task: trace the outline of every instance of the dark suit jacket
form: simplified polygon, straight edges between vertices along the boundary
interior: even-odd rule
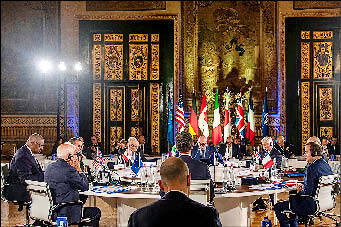
[[[47,182],[50,188],[53,200],[55,204],[66,202],[74,202],[79,200],[79,194],[78,190],[85,191],[89,189],[88,181],[85,174],[81,174],[73,167],[68,164],[65,160],[61,159],[57,159],[57,161],[53,163],[49,164],[45,172],[45,182]],[[69,223],[78,223],[81,218],[81,205],[75,205],[73,206],[68,206],[63,208],[58,212],[57,216],[62,214],[67,216]]]
[[[97,146],[98,148],[102,153],[103,155],[103,148],[101,143],[99,141],[96,145],[92,144],[89,145],[83,152],[83,154],[87,157],[85,158],[94,160],[96,157],[97,153],[91,150],[92,145],[93,146],[96,148]]]
[[[185,195],[181,192],[177,191],[169,191],[164,197],[157,201],[149,205],[139,209],[132,213],[129,219],[128,224],[129,227],[145,227],[160,226],[164,227],[171,226],[171,227],[182,226],[188,227],[190,226],[201,227],[201,226],[205,227],[222,226],[220,221],[218,212],[214,208],[208,207],[202,204],[192,200]]]
[[[139,147],[139,149],[143,150],[144,155],[145,154],[151,155],[152,153],[151,147],[147,144],[143,144],[145,145],[143,146],[142,147],[142,143]],[[143,147],[143,149],[141,148]]]
[[[31,153],[28,147],[25,145],[19,148],[13,157],[10,163],[10,168],[9,175],[7,181],[9,185],[6,190],[5,197],[11,201],[15,200],[20,201],[29,201],[29,195],[26,189],[26,185],[25,180],[39,181],[42,182],[44,181],[44,173],[40,166],[37,162],[35,158]]]
[[[285,141],[283,147],[279,146],[278,143],[275,143],[274,147],[279,151],[281,152],[281,154],[287,158],[288,158],[295,153],[295,149],[294,146]],[[287,150],[288,149],[290,150]]]
[[[213,164],[213,159],[214,161],[213,155],[215,154],[218,159],[218,162],[222,164],[224,164],[223,160],[221,155],[214,146],[211,146],[207,145],[206,148],[204,155],[206,156],[203,158],[202,159],[201,152],[198,145],[197,145],[195,146],[194,146],[191,152],[191,157],[196,160],[200,160],[205,159],[208,161],[208,164]]]
[[[214,194],[214,187],[213,182],[211,178],[210,172],[208,166],[204,163],[200,161],[196,160],[194,160],[191,156],[187,155],[180,155],[180,158],[187,164],[189,171],[191,174],[191,179],[196,180],[205,180],[210,179],[210,200],[212,201],[215,195]]]
[[[243,156],[242,151],[242,145],[240,145],[240,147],[236,144],[233,143],[232,146],[232,157],[236,158],[240,160],[241,160]],[[225,144],[221,144],[220,149],[219,147],[219,152],[222,156],[223,157],[225,156],[226,150],[227,145]]]
[[[337,155],[341,154],[340,153],[339,148],[339,144],[334,145],[336,146],[329,144],[328,147],[329,145],[329,150],[330,154]]]

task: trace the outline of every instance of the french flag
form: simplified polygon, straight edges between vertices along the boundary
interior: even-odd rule
[[[270,156],[271,155],[267,155],[263,158],[262,163],[262,164],[266,170],[267,169],[270,168],[274,163]]]

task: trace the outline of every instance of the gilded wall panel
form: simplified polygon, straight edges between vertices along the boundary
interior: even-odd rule
[[[320,133],[319,132],[319,137],[323,137],[324,136],[329,138],[333,136],[333,127],[320,127],[319,131]]]
[[[110,89],[110,121],[122,121],[123,119],[123,91],[120,89]]]
[[[147,80],[148,78],[147,72],[148,66],[148,44],[129,44],[129,79],[132,80]]]
[[[104,34],[104,41],[107,42],[123,42],[123,34]]]
[[[142,117],[142,91],[138,89],[132,89],[131,92],[131,121],[140,121]]]
[[[97,137],[99,142],[101,142],[101,127],[102,123],[101,118],[101,110],[102,94],[102,90],[101,83],[93,83],[93,134]]]
[[[333,37],[333,31],[313,31],[313,39],[332,39]]]
[[[150,86],[150,103],[151,123],[151,144],[152,152],[155,153],[160,153],[160,142],[159,140],[160,128],[160,88],[159,84],[155,83],[151,83]]]
[[[113,45],[104,45],[105,49],[105,60],[104,75],[104,79],[109,80],[122,80],[123,78],[123,45],[121,44]]]
[[[159,68],[160,70],[159,61],[159,44],[151,44],[151,65],[150,76],[150,80],[159,80]]]
[[[310,39],[310,31],[301,31],[301,39]]]
[[[96,42],[100,42],[101,40],[101,35],[102,34],[97,33],[93,34],[93,41]]]
[[[320,121],[329,121],[333,120],[333,89],[331,88],[319,88],[319,98],[320,114],[319,119],[320,117]]]
[[[96,80],[100,80],[101,78],[101,66],[102,58],[101,49],[101,45],[99,44],[94,44],[93,47],[92,55],[93,75],[93,79]]]
[[[129,34],[129,42],[148,42],[148,34]]]
[[[129,136],[134,137],[139,137],[137,136],[141,135],[142,131],[142,128],[140,127],[131,127],[131,135]]]
[[[332,49],[333,43],[331,42],[314,42],[313,45],[313,73],[314,79],[324,79],[331,78],[333,77],[332,72],[332,66],[333,62]]]
[[[301,82],[301,109],[302,129],[302,149],[304,152],[304,145],[307,140],[310,136],[310,91],[310,83],[308,82]]]
[[[161,35],[157,34],[151,34],[151,42],[159,42],[159,36]]]
[[[123,132],[122,127],[110,127],[110,149],[111,153],[114,149],[114,147],[115,143],[119,142],[123,137]]]
[[[310,43],[306,42],[301,42],[301,79],[309,79],[310,77]]]

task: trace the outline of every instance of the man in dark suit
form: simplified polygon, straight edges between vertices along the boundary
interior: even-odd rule
[[[237,137],[234,139],[233,148],[234,148],[233,151],[233,157],[234,157],[240,160],[242,159],[245,154],[246,156],[246,148],[245,144],[242,144],[240,139],[241,138]]]
[[[223,161],[221,154],[218,152],[217,151],[215,147],[207,145],[207,140],[205,136],[200,136],[198,142],[198,146],[193,147],[191,154],[192,158],[196,160],[201,160],[206,162],[209,164],[213,164],[214,160],[213,156],[217,158],[219,163],[224,164]]]
[[[171,157],[162,163],[160,170],[161,180],[159,180],[160,188],[167,194],[159,200],[147,206],[141,208],[132,213],[129,219],[128,224],[129,227],[166,226],[194,226],[198,227],[203,226],[221,226],[218,212],[213,207],[208,207],[189,198],[191,176],[185,162],[181,158]]]
[[[330,146],[330,150],[331,154],[335,155],[333,156],[337,155],[340,155],[340,150],[339,150],[340,148],[338,143],[337,142],[337,137],[332,137],[331,140],[329,148]]]
[[[34,132],[28,139],[25,145],[18,149],[12,159],[10,163],[10,167],[9,174],[7,181],[8,185],[4,190],[4,194],[6,199],[10,201],[18,201],[19,205],[19,209],[17,210],[22,210],[24,202],[30,201],[29,195],[26,189],[27,183],[26,185],[25,180],[39,181],[42,182],[44,181],[44,173],[36,158],[35,158],[33,154],[38,154],[43,150],[44,140],[42,136]]]
[[[297,217],[296,215],[306,216],[307,215],[316,213],[316,205],[312,197],[316,194],[317,187],[318,185],[319,177],[333,174],[331,168],[327,162],[322,158],[322,151],[321,146],[314,142],[308,142],[305,147],[305,151],[304,156],[306,159],[308,164],[305,171],[304,184],[297,184],[297,195],[291,196],[289,201],[279,202],[274,206],[275,213],[279,221],[281,226],[297,226]],[[285,210],[290,210],[297,214],[293,215],[289,218],[282,212]]]
[[[45,182],[47,182],[50,188],[54,204],[73,202],[79,201],[79,191],[85,191],[89,189],[88,181],[86,175],[82,171],[80,167],[80,162],[76,154],[76,147],[70,143],[60,145],[57,149],[57,155],[58,159],[47,167],[45,174]],[[63,207],[53,216],[54,220],[57,216],[64,215],[67,217],[68,223],[72,224],[79,223],[82,217],[85,218],[91,218],[92,222],[92,226],[99,226],[99,222],[101,215],[100,209],[93,207],[85,207],[82,213],[82,205],[69,205],[64,207]]]
[[[283,136],[278,136],[276,140],[276,142],[274,146],[277,150],[281,152],[283,156],[287,157],[285,158],[290,158],[294,157],[294,146],[290,144],[286,141],[285,141]]]
[[[103,152],[103,148],[101,143],[99,142],[96,136],[97,135],[92,135],[90,139],[91,139],[91,141],[90,145],[86,148],[84,152],[83,152],[87,159],[92,159],[92,160],[96,158],[97,154],[97,150],[101,150],[99,151]]]
[[[226,141],[226,143],[222,144],[221,145],[219,149],[219,152],[225,160],[227,160],[233,156],[233,140],[232,136],[229,136]]]
[[[323,137],[321,138],[322,152],[322,156],[327,162],[329,158],[332,151],[328,141],[327,137]]]
[[[191,150],[193,146],[193,143],[191,135],[187,132],[184,132],[180,133],[176,138],[176,147],[180,154],[180,157],[187,165],[191,174],[191,179],[194,180],[203,180],[210,179],[210,200],[212,203],[214,196],[214,187],[209,170],[207,164],[202,162],[198,160],[193,159],[190,154]]]
[[[140,135],[138,138],[138,141],[140,145],[139,144],[139,148],[143,153],[146,157],[147,157],[153,154],[152,153],[150,146],[147,146],[149,145],[145,143],[145,137],[144,135]]]

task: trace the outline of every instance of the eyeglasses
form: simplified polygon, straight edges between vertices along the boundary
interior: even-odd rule
[[[205,143],[199,143],[200,146],[205,146],[207,144]]]

